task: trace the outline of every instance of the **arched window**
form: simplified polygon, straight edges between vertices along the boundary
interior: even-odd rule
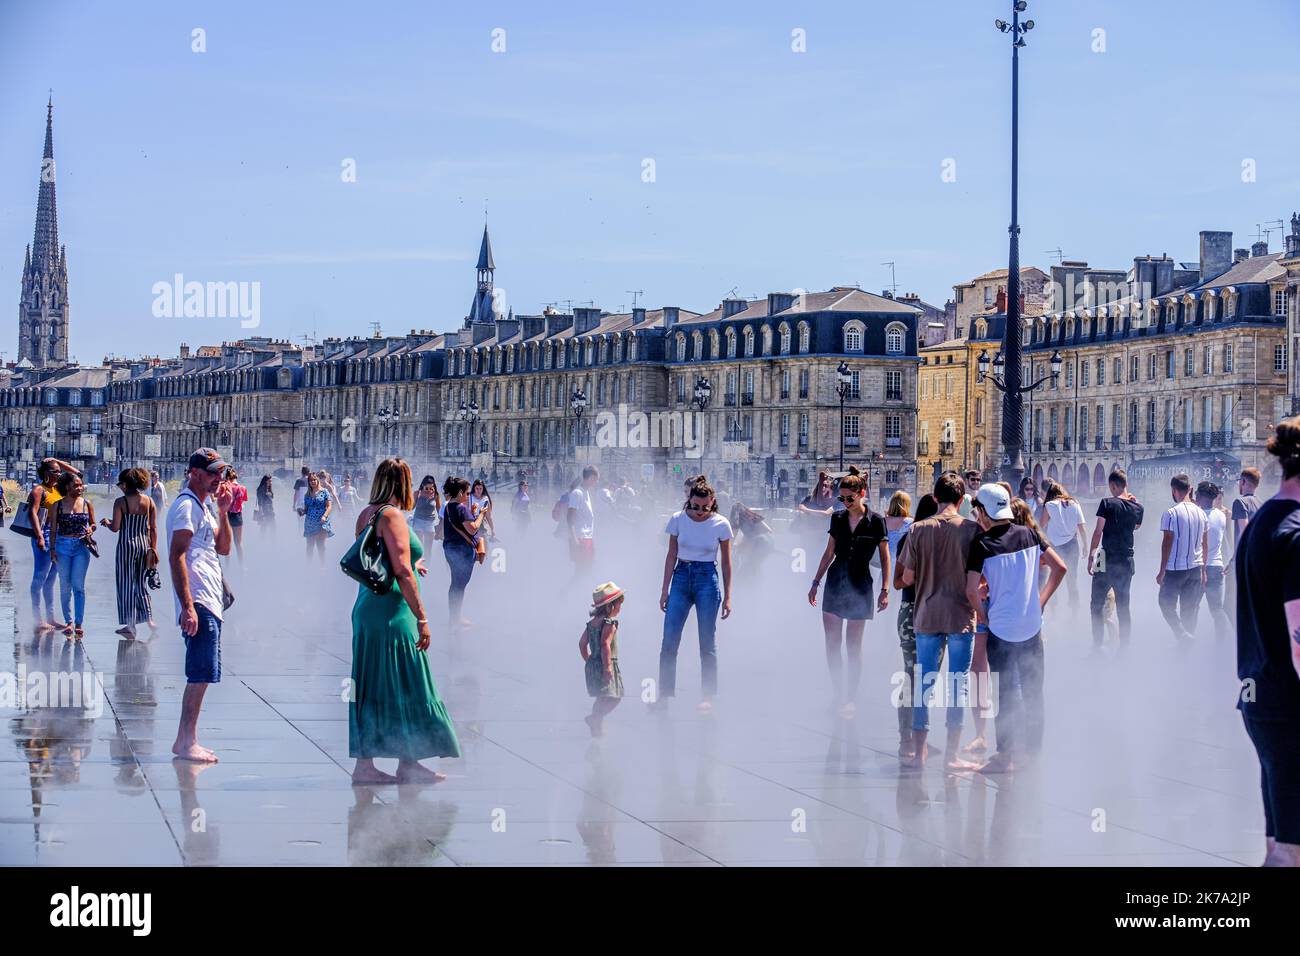
[[[627,357],[629,362],[636,362],[638,359],[638,352],[639,348],[637,336],[633,335],[628,339],[627,350]]]
[[[851,322],[844,327],[843,334],[843,347],[845,352],[859,353],[863,351],[863,328],[861,324],[857,322]]]
[[[599,349],[598,362],[601,364],[607,364],[608,360],[608,340],[602,337],[599,342]]]
[[[720,345],[720,337],[717,329],[712,329],[709,334],[709,358],[717,359],[721,356]]]
[[[799,353],[807,353],[810,351],[810,326],[806,323],[800,322],[798,327],[799,335]]]
[[[733,327],[728,327],[725,332],[726,342],[726,353],[728,358],[736,358],[736,334]]]
[[[779,350],[781,355],[789,355],[791,348],[791,332],[788,324],[782,323],[779,330]]]
[[[692,334],[692,357],[697,361],[703,359],[703,349],[704,341],[702,333],[697,331]]]
[[[763,326],[761,335],[762,355],[768,355],[772,354],[772,332],[771,328],[767,326]]]
[[[679,332],[676,337],[676,360],[683,363],[686,359],[686,339],[685,335]]]
[[[905,345],[905,326],[895,324],[888,327],[886,333],[886,350],[887,354],[899,354],[903,353]]]
[[[744,353],[745,358],[754,356],[754,347],[755,343],[753,327],[745,326],[743,331]]]

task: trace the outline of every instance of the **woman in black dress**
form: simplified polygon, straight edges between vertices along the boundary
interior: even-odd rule
[[[851,719],[857,710],[855,702],[861,669],[861,643],[866,621],[887,607],[890,576],[890,560],[885,523],[882,517],[866,508],[866,480],[855,474],[851,474],[840,481],[838,496],[845,508],[831,516],[828,541],[808,596],[810,606],[817,607],[817,592],[824,576],[826,581],[822,613],[826,652],[834,696],[842,718]],[[870,563],[874,552],[879,554],[882,585],[874,601]],[[840,649],[842,640],[847,649],[848,674],[844,675]]]

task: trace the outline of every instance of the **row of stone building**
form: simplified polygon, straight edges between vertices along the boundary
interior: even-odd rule
[[[1265,241],[1234,250],[1230,232],[1201,232],[1199,262],[1176,262],[1165,255],[1136,257],[1130,269],[1094,269],[1085,262],[1064,261],[1047,273],[1032,267],[1022,270],[1024,382],[1047,380],[1024,401],[1025,456],[1031,476],[1057,478],[1082,494],[1103,494],[1105,475],[1117,464],[1155,485],[1178,470],[1225,479],[1244,466],[1272,467],[1263,445],[1277,420],[1300,410],[1291,356],[1300,333],[1300,217],[1293,216],[1283,253],[1269,253]],[[979,356],[998,353],[1006,327],[1004,269],[957,287],[960,336],[922,351],[919,381],[918,467],[923,473],[967,462],[992,474],[1000,467],[1001,396],[992,382],[979,377]],[[1050,376],[1052,356],[1061,358],[1060,375]]]

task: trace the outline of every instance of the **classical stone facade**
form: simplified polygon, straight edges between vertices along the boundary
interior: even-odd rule
[[[1270,467],[1263,440],[1287,408],[1288,364],[1285,311],[1287,272],[1263,242],[1232,257],[1230,233],[1203,232],[1199,264],[1178,264],[1164,256],[1136,258],[1120,296],[1108,298],[1084,288],[1072,303],[1043,315],[1025,328],[1026,375],[1047,376],[1050,356],[1058,351],[1063,361],[1060,378],[1028,396],[1025,405],[1026,457],[1034,477],[1058,477],[1080,493],[1100,493],[1108,470],[1118,464],[1157,484],[1172,469],[1223,479],[1242,466]]]

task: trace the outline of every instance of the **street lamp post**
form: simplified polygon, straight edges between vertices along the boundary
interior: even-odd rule
[[[1009,34],[1012,41],[1011,220],[1009,228],[1009,254],[1006,317],[1003,347],[1006,374],[1005,381],[997,386],[1003,393],[1002,441],[1003,445],[1002,477],[1017,489],[1025,470],[1023,450],[1022,394],[1036,386],[1024,389],[1021,384],[1021,327],[1022,321],[1020,301],[1018,200],[1018,51],[1026,45],[1024,35],[1035,26],[1033,20],[1020,21],[1020,15],[1027,7],[1027,0],[1014,0],[1012,23],[997,19],[996,26],[1001,32]]]
[[[977,382],[989,381],[1004,395],[1004,416],[1011,412],[1007,410],[1013,401],[1017,420],[1014,447],[1006,442],[1008,420],[1004,417],[1003,428],[1004,443],[1009,456],[1003,461],[1002,476],[1018,493],[1025,471],[1021,442],[1022,430],[1020,420],[1021,396],[1037,389],[1050,380],[1054,383],[1058,380],[1062,367],[1063,361],[1059,351],[1054,351],[1050,359],[1050,373],[1027,385],[1020,384],[1020,364],[1018,359],[1014,364],[1006,360],[1001,350],[992,359],[992,373],[990,374],[990,361],[987,351],[981,351],[977,361]],[[1013,464],[1008,469],[1008,460]]]
[[[574,453],[576,462],[576,449],[580,441],[582,416],[588,404],[588,400],[581,388],[575,388],[571,398],[570,404],[575,416]]]
[[[844,416],[845,402],[851,386],[852,377],[847,362],[841,361],[837,369],[837,375],[836,392],[839,398],[840,406],[840,442],[839,469],[842,473],[844,469],[844,448],[845,444],[844,427]]]
[[[384,444],[390,455],[395,454],[390,438],[391,433],[400,420],[400,414],[386,405],[379,410],[376,417],[384,431]]]

